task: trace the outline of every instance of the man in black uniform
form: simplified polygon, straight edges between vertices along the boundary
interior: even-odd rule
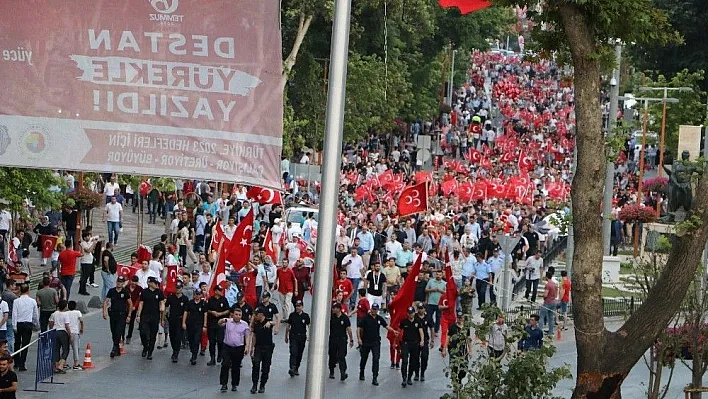
[[[346,372],[347,368],[346,358],[347,350],[347,335],[349,338],[349,347],[353,347],[353,339],[350,318],[342,313],[342,305],[338,302],[332,303],[332,315],[330,321],[330,329],[328,355],[329,357],[328,364],[330,373],[328,378],[335,379],[334,372],[335,366],[339,365],[341,376],[341,381],[345,381],[348,376]]]
[[[207,328],[207,304],[202,298],[202,289],[196,288],[193,294],[193,300],[188,303],[182,319],[182,328],[187,332],[187,336],[189,343],[191,355],[190,362],[191,365],[196,365],[197,354],[200,348],[200,342],[202,334]]]
[[[265,386],[268,379],[274,347],[273,337],[275,322],[266,319],[266,308],[260,306],[255,310],[252,322],[251,344],[252,346],[251,352],[252,356],[252,381],[253,385],[250,392],[253,394],[265,392]]]
[[[364,376],[365,368],[370,352],[373,356],[372,363],[372,369],[373,375],[372,384],[378,387],[378,379],[381,340],[380,331],[380,327],[384,327],[385,329],[398,335],[396,331],[390,327],[384,318],[378,315],[379,305],[375,303],[372,305],[368,315],[361,319],[358,323],[357,330],[358,344],[360,347],[360,354],[361,354],[359,379],[363,381],[365,378]]]
[[[123,332],[125,331],[126,322],[132,309],[132,302],[129,293],[124,289],[125,277],[119,276],[116,282],[116,287],[109,289],[103,304],[103,316],[104,320],[110,315],[110,327],[112,335],[113,345],[112,349],[110,353],[110,357],[120,356],[120,349],[119,347]]]
[[[286,321],[287,324],[285,334],[285,344],[289,343],[290,355],[289,364],[290,368],[288,373],[291,377],[299,375],[299,369],[304,351],[305,345],[307,338],[307,328],[310,324],[310,316],[303,311],[303,302],[299,300],[295,302],[295,311],[291,313]]]
[[[427,370],[430,346],[430,337],[434,330],[434,326],[431,321],[427,319],[425,303],[419,302],[417,306],[417,318],[423,327],[424,339],[424,344],[420,349],[419,369],[415,370],[414,381],[418,381],[425,382],[425,371]]]
[[[223,288],[217,285],[214,291],[214,295],[207,300],[207,329],[209,344],[210,361],[206,364],[213,367],[216,363],[215,356],[218,348],[218,362],[222,361],[223,337],[223,328],[218,325],[218,320],[229,315],[229,303],[223,295]]]
[[[263,309],[266,321],[273,321],[273,331],[274,335],[278,335],[279,328],[281,321],[279,311],[276,305],[271,302],[271,296],[270,292],[265,291],[262,295],[262,301],[257,307]]]
[[[254,309],[244,300],[244,296],[242,292],[237,293],[237,303],[233,306],[240,309],[242,316],[242,320],[249,324],[250,324]]]
[[[423,325],[416,316],[416,309],[410,306],[407,310],[408,317],[400,322],[399,327],[403,335],[401,342],[401,349],[402,365],[401,369],[403,381],[401,386],[405,388],[408,385],[412,385],[412,376],[419,366],[420,346],[424,344],[424,340]]]
[[[184,331],[182,327],[183,316],[189,302],[188,298],[183,293],[183,284],[181,281],[177,281],[175,288],[175,293],[170,294],[166,300],[166,308],[169,309],[169,313],[167,317],[169,326],[169,334],[171,345],[173,350],[171,358],[173,363],[177,363],[179,354],[181,347],[181,342],[184,336]],[[165,323],[163,321],[163,328],[165,327]]]
[[[470,353],[472,341],[471,336],[471,328],[465,325],[464,314],[461,312],[457,312],[457,316],[456,323],[451,325],[448,329],[447,341],[442,351],[443,358],[447,357],[448,350],[450,355],[451,375],[453,386],[459,386],[462,380],[466,375],[467,366],[466,363]]]
[[[143,346],[142,357],[147,357],[148,360],[152,360],[152,354],[154,349],[160,321],[164,319],[165,299],[163,292],[158,287],[158,282],[157,277],[148,277],[148,289],[141,291],[141,301],[139,305],[137,320],[140,332],[141,342]]]

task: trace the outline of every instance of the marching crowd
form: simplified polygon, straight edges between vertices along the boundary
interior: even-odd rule
[[[329,340],[329,378],[348,379],[346,352],[356,344],[360,354],[359,379],[366,380],[366,368],[371,357],[371,384],[378,385],[382,330],[388,330],[391,369],[400,369],[403,389],[425,379],[431,349],[438,346],[442,356],[465,360],[471,353],[471,333],[464,317],[472,317],[473,305],[496,304],[505,258],[512,257],[514,282],[525,285],[525,298],[536,303],[539,279],[547,279],[540,315],[530,317],[526,337],[518,346],[525,351],[541,346],[544,338],[543,325],[548,323],[551,336],[557,307],[567,310],[571,292],[570,281],[564,274],[558,279],[542,258],[560,234],[555,222],[569,212],[566,206],[572,174],[574,135],[573,90],[557,67],[550,61],[531,62],[499,54],[476,52],[472,55],[468,82],[456,91],[450,112],[437,122],[417,121],[399,125],[398,133],[373,133],[362,142],[345,144],[343,152]],[[284,195],[269,189],[235,186],[230,190],[204,182],[184,181],[169,205],[160,211],[176,215],[157,246],[134,253],[130,265],[118,265],[111,251],[118,238],[123,207],[142,210],[143,189],[106,190],[105,216],[112,236],[103,248],[91,231],[84,231],[77,251],[65,240],[56,243],[55,271],[42,282],[57,294],[51,299],[47,293],[36,301],[37,318],[63,332],[57,342],[57,372],[63,371],[71,344],[79,341],[83,324],[69,298],[78,263],[81,273],[78,291],[83,294],[96,266],[100,267],[103,284],[103,317],[110,320],[113,343],[111,357],[121,356],[120,344],[130,344],[137,325],[144,359],[152,361],[154,349],[170,346],[175,364],[182,350],[188,350],[192,366],[209,350],[208,366],[220,365],[220,390],[237,390],[244,356],[252,358],[251,393],[265,392],[275,344],[274,339],[282,330],[290,350],[289,375],[298,377],[311,321],[303,306],[312,285],[312,257],[317,238],[318,187],[289,174],[289,159],[282,159]],[[397,195],[407,186],[427,182],[427,209],[411,216],[398,216]],[[434,171],[423,170],[423,152],[416,144],[422,135],[428,135],[444,155],[434,156]],[[505,350],[506,323],[500,317],[488,337],[491,355],[499,357]],[[502,234],[520,238],[510,253],[503,253],[499,238]],[[15,350],[26,343],[20,321],[13,317],[9,324],[18,324]],[[232,248],[245,239],[245,256],[223,250],[226,240]],[[450,375],[459,381],[465,376],[465,367],[459,366]],[[312,210],[285,214],[291,205]],[[23,352],[14,358],[19,370],[24,366]],[[301,163],[309,163],[311,154],[303,153]],[[14,242],[8,247],[21,252],[23,247]],[[151,223],[158,212],[150,207]],[[130,190],[129,199],[119,195]],[[106,184],[116,185],[114,176]]]

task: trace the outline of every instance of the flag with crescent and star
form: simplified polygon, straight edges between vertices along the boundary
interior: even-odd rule
[[[212,250],[219,250],[220,245],[223,240],[228,246],[229,239],[225,235],[222,224],[217,220],[213,228],[212,233],[212,239],[211,246]]]
[[[264,241],[264,245],[263,245],[266,255],[270,257],[274,264],[277,263],[276,251],[275,250],[275,245],[272,238],[272,233],[270,229],[268,229]]]
[[[226,248],[225,253],[225,260],[231,263],[232,267],[238,270],[247,264],[250,259],[254,217],[252,207],[246,216],[241,221],[237,227],[230,242],[225,243],[222,247]]]
[[[45,235],[41,235],[42,251],[42,258],[50,258],[56,246],[57,241],[58,237],[56,236]]]
[[[281,192],[276,190],[254,186],[249,189],[246,194],[248,199],[254,200],[260,204],[283,204]]]

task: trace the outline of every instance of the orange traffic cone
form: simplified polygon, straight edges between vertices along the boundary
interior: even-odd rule
[[[83,369],[86,369],[95,368],[94,364],[92,363],[91,356],[91,347],[90,343],[88,343],[86,348],[84,360],[83,365]]]
[[[119,352],[121,355],[126,354],[126,351],[124,347],[124,343],[122,339],[121,339],[119,343]]]
[[[561,327],[557,328],[556,339],[557,341],[561,341],[562,339],[561,328],[559,328]]]

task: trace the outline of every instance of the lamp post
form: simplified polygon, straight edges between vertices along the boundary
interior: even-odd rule
[[[603,255],[608,255],[610,250],[611,222],[610,217],[612,210],[612,204],[614,185],[614,171],[615,167],[613,162],[607,162],[603,200]],[[610,81],[611,89],[611,95],[607,126],[607,137],[611,137],[616,124],[617,118],[619,95],[620,70],[622,55],[622,43],[618,40],[615,45],[616,68],[613,69],[612,77]]]
[[[449,104],[451,108],[452,107],[453,91],[453,83],[455,67],[455,59],[457,50],[452,50],[452,58],[450,76],[448,84],[448,106]]]

